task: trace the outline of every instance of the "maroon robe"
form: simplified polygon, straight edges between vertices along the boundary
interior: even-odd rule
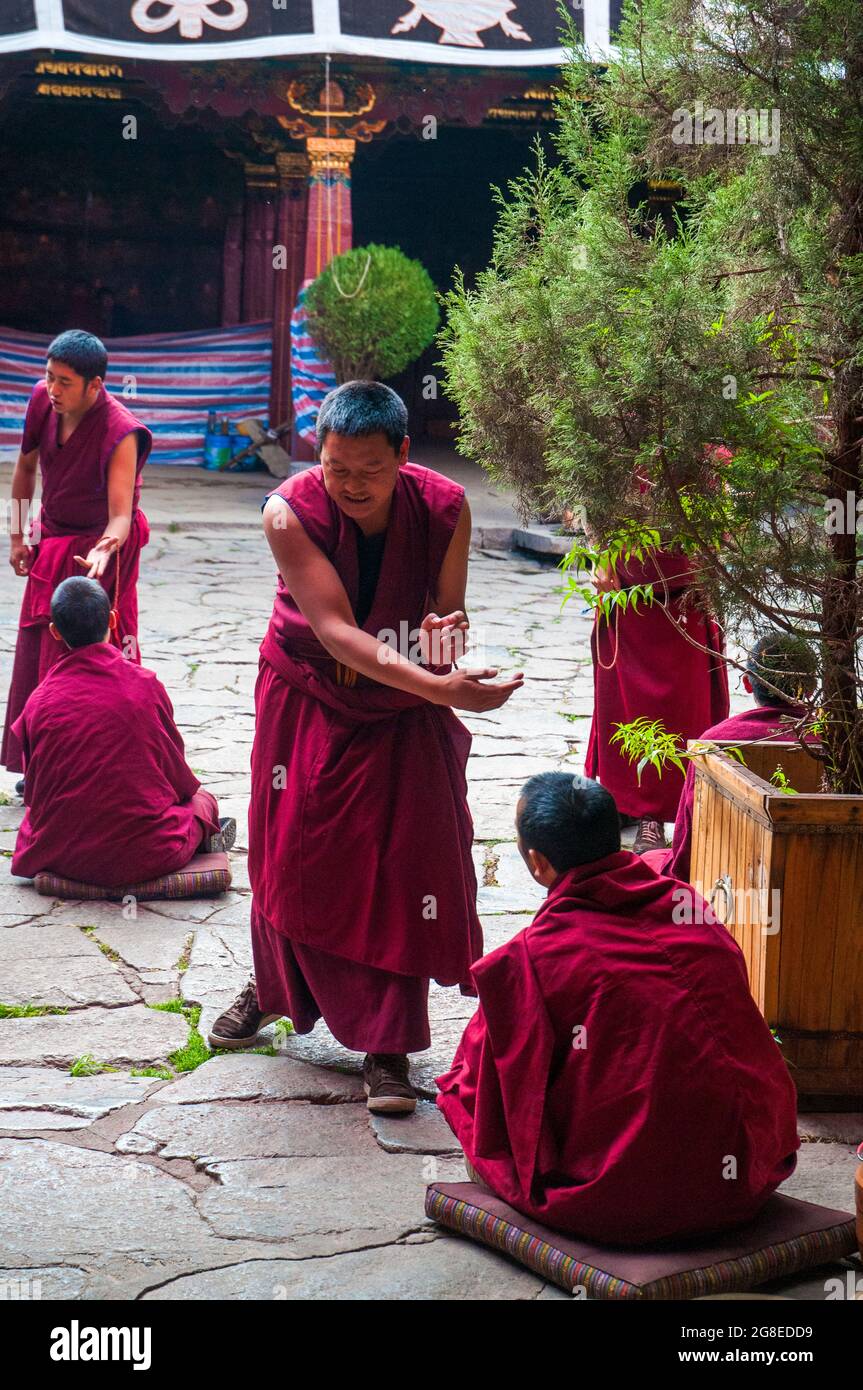
[[[471,991],[469,966],[483,951],[471,850],[473,828],[467,805],[465,769],[472,738],[452,711],[352,672],[329,657],[279,578],[273,614],[260,653],[249,821],[249,873],[253,891],[252,940],[260,1009],[289,1016],[298,1032],[309,1032],[321,1015],[340,1043],[356,1051],[416,1052],[430,1046],[426,1001],[429,978]],[[374,635],[417,630],[436,590],[440,569],[463,505],[464,489],[431,470],[407,463],[399,470],[372,609],[361,628]],[[357,526],[327,494],[318,465],[283,483],[275,492],[286,500],[311,539],[333,563],[354,609],[358,598]]]
[[[111,557],[100,581],[113,599],[119,564],[118,625],[110,640],[134,662],[139,663],[137,585],[140,550],[150,537],[147,519],[139,507],[141,472],[152,446],[152,434],[121,403],[103,389],[64,445],[58,443],[60,419],[50,404],[45,381],[39,381],[28,405],[22,442],[23,453],[38,448],[42,487],[39,521],[42,536],[34,549],[23,599],[0,760],[11,771],[23,771],[20,746],[12,730],[29,696],[58,658],[61,650],[48,631],[51,596],[62,579],[85,572],[73,557],[86,554],[104,533],[108,520],[107,471],[112,452],[127,434],[137,431],[138,455],[130,533],[117,555]]]
[[[57,642],[61,655],[29,699],[14,728],[24,752],[27,807],[18,834],[11,866],[13,874],[31,878],[41,871],[108,888],[141,882],[182,868],[197,851],[204,833],[219,830],[216,798],[204,790],[185,761],[183,740],[174,722],[172,707],[164,687],[152,672],[126,659],[109,643],[98,643],[71,650]]]
[[[586,756],[585,775],[600,781],[612,794],[622,815],[673,821],[683,785],[683,774],[669,765],[660,776],[651,766],[644,769],[639,786],[636,768],[610,740],[618,723],[629,723],[639,717],[662,721],[667,731],[681,735],[683,744],[728,715],[729,697],[721,634],[715,622],[690,600],[685,613],[681,605],[692,578],[687,558],[670,552],[661,552],[641,564],[635,559],[617,569],[623,586],[654,583],[654,602],[611,614],[610,621],[597,615],[591,639],[594,676],[594,709]],[[676,628],[669,614],[698,642],[709,649],[710,655],[697,650]],[[664,576],[668,587],[668,612],[665,606],[665,592],[659,577]]]
[[[797,717],[805,713],[801,707],[784,704],[772,704],[741,712],[712,726],[696,737],[717,742],[786,739],[790,737],[788,722],[789,716]],[[690,873],[692,825],[695,779],[695,765],[690,761],[687,767],[684,785],[677,812],[671,849],[650,850],[644,857],[658,872],[667,874],[688,884]]]
[[[607,1244],[636,1245],[709,1233],[749,1220],[796,1166],[796,1093],[781,1052],[750,995],[743,956],[724,926],[676,924],[680,884],[657,874],[638,857],[624,850],[559,876],[530,926],[473,966],[480,1003],[461,1040],[450,1071],[439,1079],[438,1104],[483,1183],[517,1210],[553,1228]]]

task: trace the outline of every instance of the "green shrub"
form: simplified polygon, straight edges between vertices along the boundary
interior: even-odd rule
[[[329,359],[339,383],[355,379],[387,379],[407,368],[433,340],[440,319],[434,284],[421,263],[405,256],[399,248],[373,244],[351,250],[333,259],[308,289],[306,302],[309,318],[309,331]]]

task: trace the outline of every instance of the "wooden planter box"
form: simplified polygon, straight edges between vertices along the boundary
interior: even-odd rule
[[[718,751],[696,757],[691,878],[739,944],[746,959],[752,993],[769,1024],[777,1029],[803,1108],[857,1109],[863,1105],[863,797],[818,793],[819,765],[796,745],[774,742],[739,744],[747,766]],[[780,792],[768,779],[779,763],[796,795]]]

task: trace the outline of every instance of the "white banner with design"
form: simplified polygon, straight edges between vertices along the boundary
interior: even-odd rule
[[[563,60],[556,0],[0,0],[0,52],[54,49],[65,52],[175,60],[204,60],[331,53],[464,66],[556,66]],[[610,33],[618,19],[621,0],[566,0],[590,53],[599,58],[609,49]]]

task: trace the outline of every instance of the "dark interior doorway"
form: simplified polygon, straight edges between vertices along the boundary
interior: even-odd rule
[[[8,105],[0,118],[0,259],[5,270],[0,280],[0,323],[26,331],[53,333],[68,327],[82,327],[105,336],[210,328],[221,323],[222,249],[228,205],[242,195],[242,171],[216,148],[211,135],[192,126],[165,127],[148,108],[130,101],[92,103],[34,98]],[[131,114],[137,119],[136,139],[124,139],[124,118]]]
[[[503,188],[532,162],[533,131],[439,126],[437,139],[428,141],[405,135],[358,146],[352,175],[354,244],[358,246],[374,242],[396,246],[423,264],[440,292],[451,288],[454,266],[461,267],[469,287],[490,259],[497,212],[491,187]],[[413,365],[390,382],[409,405],[412,432],[448,439],[457,411],[442,394],[427,400],[428,378],[438,375],[439,350],[433,343]],[[550,140],[544,140],[550,159],[555,158]]]

